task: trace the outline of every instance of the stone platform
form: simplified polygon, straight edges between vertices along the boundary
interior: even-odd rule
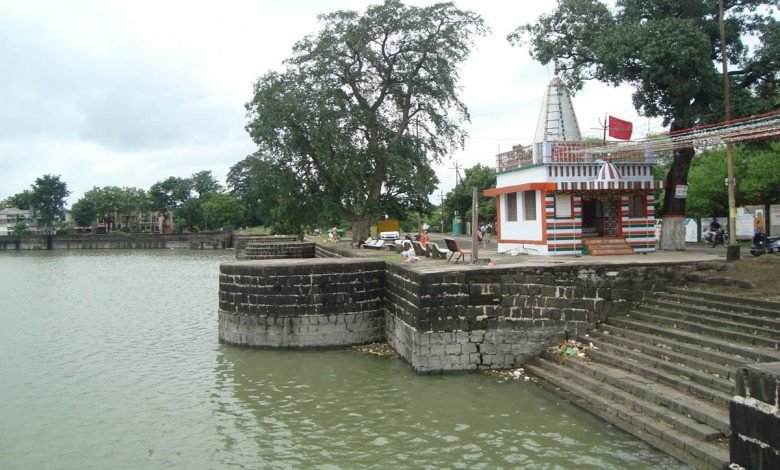
[[[695,262],[659,260],[650,263],[651,255],[633,258],[631,263],[613,261],[608,257],[600,257],[597,263],[586,257],[571,258],[509,257],[513,263],[487,265],[461,264],[427,259],[411,264],[382,261],[395,254],[379,252],[371,257],[232,262],[221,265],[219,325],[220,340],[228,343],[258,347],[312,347],[352,345],[385,340],[417,371],[424,373],[517,367],[540,352],[544,345],[561,338],[582,332],[614,313],[623,313],[652,293],[679,282],[685,272],[694,268]]]

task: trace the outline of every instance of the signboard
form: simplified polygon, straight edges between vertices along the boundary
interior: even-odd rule
[[[687,196],[688,186],[686,185],[676,185],[675,188],[675,193],[674,197],[680,199],[685,199]]]
[[[754,231],[754,224],[753,215],[748,213],[744,213],[742,214],[738,214],[736,218],[736,225],[737,239],[752,239]]]
[[[767,235],[774,236],[780,235],[780,205],[776,204],[770,205],[768,227]]]
[[[685,243],[695,243],[699,241],[698,236],[698,225],[695,219],[689,218],[685,218]]]

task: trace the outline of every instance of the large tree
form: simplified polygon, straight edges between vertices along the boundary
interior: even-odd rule
[[[204,170],[193,174],[190,178],[192,184],[192,188],[197,194],[199,199],[205,200],[215,195],[222,193],[224,188],[213,175],[211,170]]]
[[[537,23],[520,27],[508,38],[518,44],[529,38],[531,56],[545,64],[554,61],[567,85],[573,90],[579,90],[586,80],[594,79],[613,85],[628,84],[634,87],[633,104],[642,116],[659,117],[674,131],[723,119],[723,99],[721,67],[721,44],[718,25],[718,2],[713,0],[617,0],[612,10],[599,0],[559,0],[556,11],[540,18]],[[771,15],[776,14],[776,1],[725,0],[727,45],[735,117],[766,111],[776,104],[780,65],[780,23]],[[681,218],[685,213],[685,199],[664,197],[663,216],[662,249],[684,249],[684,225]],[[665,182],[672,195],[676,186],[687,184],[688,170],[695,153],[692,147],[676,149]],[[744,40],[752,34],[757,39],[755,47],[748,47]]]
[[[201,207],[206,229],[226,228],[230,230],[239,226],[245,220],[245,208],[240,199],[234,195],[230,194],[214,194],[202,203]]]
[[[407,6],[396,0],[387,0],[383,4],[369,7],[363,15],[353,11],[339,11],[319,17],[323,25],[319,33],[307,37],[295,44],[292,55],[285,63],[285,71],[265,74],[255,83],[253,100],[247,104],[249,122],[247,130],[262,152],[278,160],[290,175],[312,183],[317,193],[309,195],[331,205],[353,224],[353,242],[367,232],[372,216],[382,213],[381,200],[389,182],[397,180],[415,166],[426,167],[463,143],[464,135],[461,124],[468,119],[467,109],[457,95],[458,66],[468,57],[474,36],[486,32],[482,19],[472,12],[459,10],[451,3],[441,3],[422,8]]]
[[[73,217],[78,224],[83,227],[91,226],[96,219],[101,218],[107,225],[108,230],[115,230],[119,221],[123,222],[124,227],[133,227],[137,229],[140,215],[148,210],[150,202],[146,192],[142,189],[131,187],[104,186],[106,187],[94,187],[86,192],[72,207]]]
[[[59,175],[51,175],[47,174],[36,179],[32,187],[31,207],[35,210],[46,228],[51,228],[52,224],[56,217],[62,214],[65,200],[70,193],[65,182],[61,181]]]

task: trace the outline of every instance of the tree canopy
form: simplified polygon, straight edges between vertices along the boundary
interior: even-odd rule
[[[65,200],[70,193],[65,182],[61,181],[59,175],[51,175],[47,174],[35,179],[31,192],[31,207],[35,209],[45,227],[51,227],[56,217],[63,212]]]
[[[441,158],[463,143],[464,135],[461,124],[468,119],[467,109],[457,95],[458,66],[468,57],[474,36],[487,32],[482,19],[472,12],[459,10],[452,3],[440,3],[425,7],[407,6],[396,0],[387,0],[382,4],[369,7],[363,15],[353,11],[340,11],[320,16],[322,30],[297,42],[283,72],[268,72],[255,83],[253,100],[246,105],[249,119],[246,129],[263,154],[280,169],[311,190],[300,196],[320,200],[353,223],[353,238],[357,239],[367,234],[370,217],[382,213],[382,203],[405,196],[418,201],[421,187],[430,186],[433,176],[429,163]]]
[[[448,193],[443,203],[443,208],[446,214],[451,217],[457,212],[466,221],[471,221],[472,199],[473,188],[477,188],[480,192],[485,189],[495,187],[496,185],[496,175],[495,168],[484,166],[478,164],[473,167],[464,170],[464,179]],[[496,216],[496,205],[494,197],[490,197],[480,196],[478,202],[478,218],[480,222],[495,222]]]
[[[14,207],[23,210],[29,210],[32,205],[32,198],[33,196],[31,190],[24,190],[23,192],[10,196],[3,201],[1,205],[3,208]]]
[[[282,233],[301,234],[304,227],[315,227],[319,224],[328,223],[331,216],[326,209],[326,201],[316,197],[317,189],[312,186],[312,180],[304,177],[298,178],[283,165],[274,159],[257,152],[248,156],[231,167],[227,176],[227,184],[230,192],[242,202],[246,209],[246,223],[250,225],[262,225],[270,228],[273,233]]]
[[[593,79],[613,85],[627,84],[634,87],[633,104],[642,116],[662,118],[672,131],[722,120],[724,114],[721,66],[721,45],[718,23],[718,2],[705,0],[617,0],[612,11],[600,0],[559,0],[556,11],[541,17],[537,23],[520,26],[508,39],[518,44],[529,43],[531,55],[542,63],[555,62],[565,83],[573,90],[579,90],[585,81]],[[735,118],[766,111],[777,105],[777,92],[780,81],[780,24],[773,15],[777,2],[752,0],[725,0],[726,38]],[[694,153],[693,147],[676,150],[667,177],[667,188],[687,183],[688,172]],[[663,215],[681,215],[685,213],[685,200],[667,197],[664,201]],[[684,244],[683,231],[677,231],[671,249]],[[750,36],[756,37],[755,46],[750,47],[745,39]]]
[[[780,155],[780,140],[762,145],[735,145],[733,151],[735,177],[738,182],[736,197],[737,205],[749,205],[774,203],[780,200],[780,173],[776,169]],[[722,148],[705,151],[693,161],[689,174],[689,188],[687,210],[687,215],[699,218],[724,215],[728,213],[728,203],[727,196],[723,190],[726,176],[725,152]]]
[[[89,227],[95,220],[100,219],[109,224],[109,229],[116,229],[117,217],[122,217],[125,226],[129,225],[129,218],[136,218],[143,212],[149,209],[151,204],[147,193],[142,189],[131,187],[104,186],[106,187],[94,187],[86,192],[72,207],[73,219],[82,227]]]

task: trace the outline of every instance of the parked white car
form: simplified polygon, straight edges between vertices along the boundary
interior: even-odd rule
[[[387,231],[385,232],[380,232],[379,235],[379,239],[384,240],[398,240],[400,237],[400,233],[397,231]]]

